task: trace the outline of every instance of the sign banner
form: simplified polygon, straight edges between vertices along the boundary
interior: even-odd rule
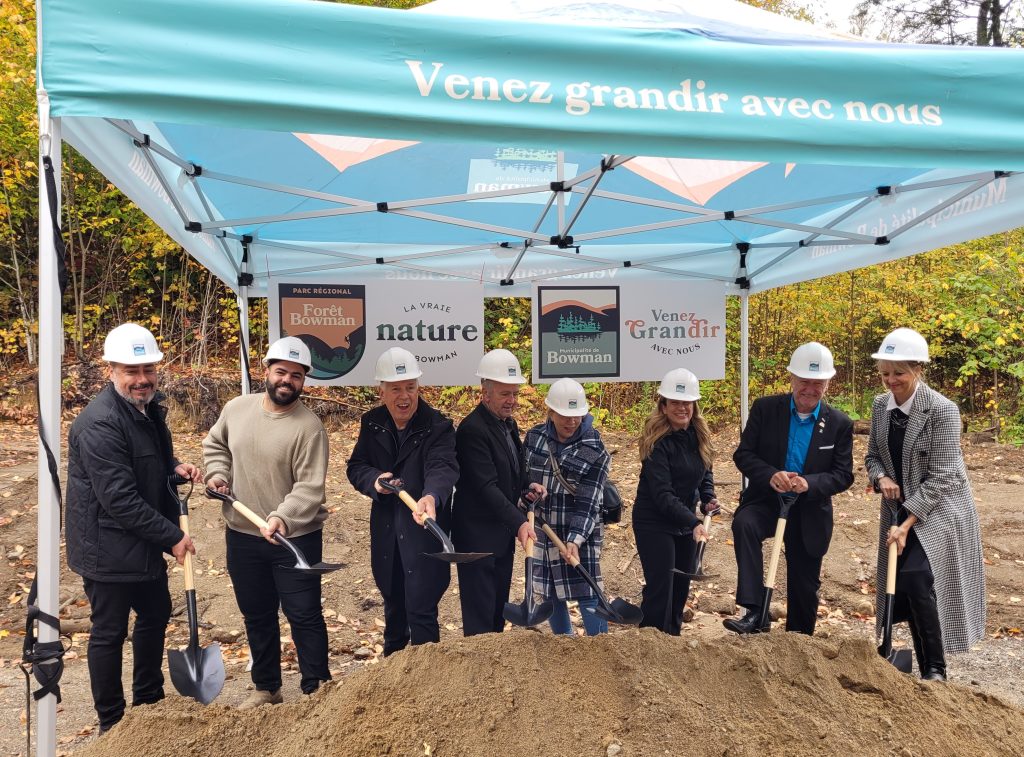
[[[417,356],[422,373],[421,385],[463,385],[476,383],[475,372],[483,351],[483,292],[481,286],[465,283],[431,282],[429,289],[417,282],[380,281],[357,284],[301,280],[275,281],[270,284],[269,311],[272,339],[288,336],[298,337],[310,347],[313,366],[306,381],[312,385],[374,386],[374,368],[378,356],[390,347],[402,347]]]
[[[725,286],[721,282],[680,280],[652,282],[626,282],[611,286],[535,286],[533,296],[533,382],[548,383],[563,376],[582,381],[659,381],[670,369],[686,367],[702,379],[722,379],[725,375]]]

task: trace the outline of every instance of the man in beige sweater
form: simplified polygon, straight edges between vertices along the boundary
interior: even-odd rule
[[[281,685],[279,607],[289,621],[301,673],[300,688],[307,695],[316,690],[322,681],[329,680],[327,633],[321,609],[320,575],[276,568],[295,564],[291,554],[273,541],[275,531],[289,538],[313,563],[322,560],[322,527],[326,518],[325,485],[329,449],[327,436],[319,419],[298,400],[311,364],[310,351],[300,339],[286,336],[271,345],[264,360],[266,393],[239,396],[228,402],[203,443],[208,486],[230,494],[268,521],[267,529],[258,529],[225,504],[222,514],[226,522],[227,564],[239,608],[243,614],[252,660],[252,680],[256,690],[239,706],[245,709],[282,702]]]

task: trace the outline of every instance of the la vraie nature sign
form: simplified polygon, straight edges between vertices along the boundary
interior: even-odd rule
[[[297,281],[272,281],[269,301],[272,337],[294,336],[303,340],[310,349],[313,366],[308,379],[312,383],[336,385],[372,385],[376,359],[386,348],[399,346],[415,354],[424,374],[420,381],[425,385],[462,385],[476,382],[475,371],[483,350],[483,295],[481,287],[465,283],[431,282],[428,288],[420,282],[388,282],[358,284]]]

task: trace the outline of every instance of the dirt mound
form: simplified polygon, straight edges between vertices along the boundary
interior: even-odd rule
[[[624,755],[794,755],[829,754],[1024,755],[1024,712],[995,698],[951,685],[918,682],[884,662],[867,642],[852,639],[824,640],[776,632],[767,637],[735,638],[708,645],[643,629],[592,638],[571,639],[520,631],[412,648],[329,686],[302,702],[244,712],[216,705],[205,708],[178,697],[132,712],[113,731],[76,754],[121,757],[188,754],[194,757],[344,755]]]

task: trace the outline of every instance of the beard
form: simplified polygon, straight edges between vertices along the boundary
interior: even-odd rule
[[[117,393],[127,402],[142,412],[145,412],[146,405],[154,399],[156,391],[155,385],[148,384],[138,384],[129,386],[126,392],[115,386]],[[143,397],[139,397],[132,395],[134,390],[148,389]]]
[[[286,382],[275,384],[267,385],[267,394],[272,403],[278,406],[287,407],[296,401],[300,395],[300,391]]]

